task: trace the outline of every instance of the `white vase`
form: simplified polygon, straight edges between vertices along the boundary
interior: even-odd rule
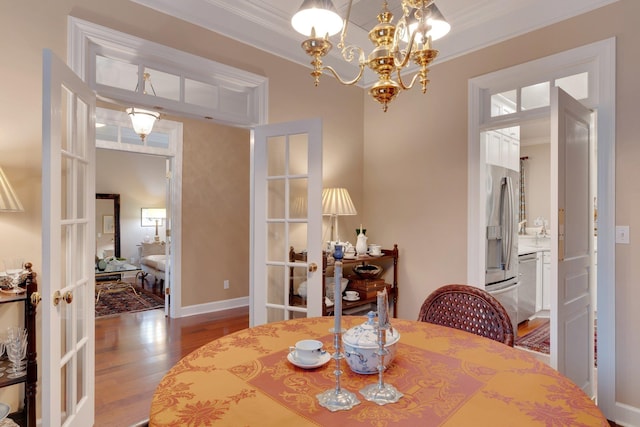
[[[363,255],[367,253],[367,236],[363,233],[361,231],[357,238],[356,249],[357,254],[359,255]]]

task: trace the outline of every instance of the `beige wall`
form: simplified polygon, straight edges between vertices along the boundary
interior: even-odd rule
[[[467,83],[470,78],[610,37],[617,36],[616,223],[631,226],[631,244],[616,247],[617,401],[640,408],[640,396],[637,392],[640,376],[635,358],[640,351],[640,338],[634,328],[640,323],[640,312],[634,308],[640,297],[640,289],[633,280],[639,275],[640,244],[633,238],[640,212],[640,188],[636,177],[640,151],[636,138],[640,131],[636,105],[640,90],[638,82],[640,30],[637,26],[640,4],[635,0],[622,0],[610,6],[433,67],[427,96],[415,91],[400,95],[384,116],[376,103],[363,96],[361,89],[342,87],[327,77],[314,89],[308,70],[188,24],[170,18],[125,0],[58,0],[54,2],[28,1],[0,3],[0,27],[6,36],[1,38],[0,75],[0,161],[25,206],[25,213],[0,215],[0,237],[13,245],[0,244],[0,258],[15,254],[30,259],[40,266],[41,48],[50,46],[62,59],[66,57],[66,16],[71,15],[269,77],[269,122],[276,122],[319,116],[324,119],[324,184],[348,186],[360,215],[341,219],[341,230],[351,230],[363,221],[371,240],[388,247],[396,241],[400,246],[400,317],[415,318],[423,298],[442,283],[466,281],[467,108]],[[207,181],[207,170],[194,170],[190,182]]]
[[[383,236],[377,239],[386,246],[394,242],[400,243],[399,311],[402,318],[415,318],[426,295],[442,284],[464,282],[466,278],[467,192],[467,87],[470,78],[611,37],[617,37],[616,130],[616,224],[630,224],[631,244],[616,246],[616,337],[617,371],[616,400],[640,409],[640,369],[635,359],[640,352],[640,337],[635,329],[640,322],[640,312],[636,307],[640,294],[637,278],[640,274],[640,241],[633,231],[640,229],[640,188],[637,177],[640,153],[637,99],[640,95],[640,84],[638,79],[640,34],[638,24],[640,1],[622,0],[613,5],[435,66],[430,74],[431,84],[425,97],[417,91],[400,95],[384,116],[376,103],[365,101],[365,128],[364,219],[369,229]]]

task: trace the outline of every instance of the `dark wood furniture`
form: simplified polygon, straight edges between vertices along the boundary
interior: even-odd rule
[[[27,345],[26,368],[26,375],[18,378],[8,378],[7,375],[0,377],[0,388],[21,384],[25,385],[25,391],[24,404],[22,410],[11,413],[8,417],[14,420],[19,426],[36,426],[36,420],[37,365],[36,340],[36,307],[39,301],[39,295],[37,291],[37,286],[36,273],[32,271],[32,263],[26,263],[25,268],[28,272],[25,281],[18,286],[27,289],[24,293],[13,295],[4,293],[0,299],[0,305],[16,303],[20,303],[24,304],[24,326],[27,330]],[[3,365],[9,363],[4,356],[0,361]]]
[[[482,289],[468,285],[452,284],[438,288],[427,297],[422,306],[417,320],[462,330],[500,342],[513,347],[514,343],[514,333],[512,323],[506,311],[499,301]]]
[[[393,317],[397,317],[398,283],[397,265],[399,256],[397,244],[394,244],[393,249],[382,249],[382,256],[373,256],[365,255],[356,257],[356,259],[343,259],[343,277],[350,279],[350,282],[359,278],[352,271],[353,267],[360,264],[373,264],[382,266],[384,271],[381,277],[385,278],[386,283],[389,295],[389,300],[393,313]],[[323,251],[323,289],[322,293],[323,299],[323,315],[333,315],[333,307],[325,304],[326,289],[324,285],[327,274],[332,272],[334,265],[334,259],[327,253]],[[350,283],[346,290],[358,290],[362,298],[356,301],[351,301],[343,300],[342,305],[343,312],[360,307],[376,303],[377,300],[374,292],[368,296],[364,295],[361,290],[352,288]],[[296,285],[292,266],[290,272],[289,299],[290,305],[306,305],[306,300],[295,293]],[[289,252],[289,261],[293,262],[297,261],[306,262],[306,252],[296,252],[292,246]]]

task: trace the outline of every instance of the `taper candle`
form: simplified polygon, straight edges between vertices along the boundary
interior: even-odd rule
[[[342,273],[342,262],[343,254],[342,245],[336,245],[334,255],[335,262],[334,269],[334,279],[335,283],[334,294],[334,330],[336,333],[341,331],[341,323],[342,301],[341,285]]]

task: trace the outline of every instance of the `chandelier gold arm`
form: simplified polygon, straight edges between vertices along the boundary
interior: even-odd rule
[[[344,80],[333,67],[323,65],[322,57],[326,55],[331,50],[332,46],[327,37],[323,38],[311,38],[306,40],[302,43],[302,47],[308,55],[314,59],[310,62],[313,67],[311,74],[314,79],[315,86],[319,86],[319,80],[324,71],[329,71],[342,85],[351,85],[355,84],[362,78],[366,64],[364,52],[360,47],[351,45],[347,46],[342,49],[342,57],[348,62],[352,62],[356,56],[357,52],[359,70],[357,76],[351,80]]]

